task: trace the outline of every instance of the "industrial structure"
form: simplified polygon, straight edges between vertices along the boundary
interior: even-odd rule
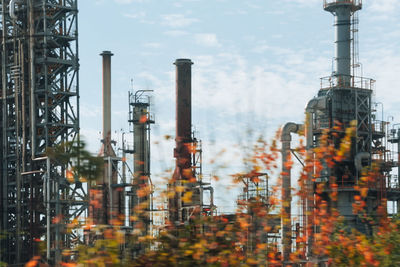
[[[150,97],[147,93],[152,91],[150,90],[139,90],[134,93],[129,92],[129,124],[132,126],[134,149],[128,152],[132,153],[134,157],[133,168],[133,174],[131,186],[131,190],[129,193],[129,216],[136,216],[138,220],[129,222],[134,229],[136,225],[142,228],[142,235],[146,236],[150,234],[152,223],[152,215],[153,207],[152,203],[153,191],[153,186],[151,181],[150,164],[150,126],[155,123],[154,116],[150,111]],[[141,252],[144,248],[139,246],[134,253]]]
[[[112,140],[111,113],[111,51],[103,51],[103,117],[102,143],[99,155],[103,161],[103,175],[88,183],[72,172],[72,164],[59,161],[47,152],[57,148],[67,155],[73,148],[74,142],[79,142],[79,81],[77,0],[1,0],[1,23],[0,142],[0,196],[0,229],[6,238],[0,239],[1,261],[13,266],[21,266],[39,252],[39,245],[44,243],[46,247],[46,261],[52,266],[61,261],[63,248],[71,248],[80,241],[76,233],[65,228],[71,221],[89,218],[92,225],[122,226],[127,236],[137,228],[143,229],[142,236],[152,235],[153,213],[161,211],[153,209],[153,188],[150,165],[150,128],[155,122],[150,106],[149,89],[129,93],[129,122],[133,136],[133,150],[126,147],[123,139],[122,158],[118,157]],[[245,248],[249,253],[256,248],[257,242],[268,243],[279,238],[281,243],[279,247],[284,265],[292,265],[291,252],[302,249],[301,263],[324,261],[313,256],[314,235],[319,231],[315,223],[314,211],[317,204],[317,197],[327,202],[330,209],[336,209],[343,218],[346,227],[368,234],[372,234],[372,226],[353,213],[354,196],[360,193],[353,187],[359,184],[364,166],[379,166],[377,181],[369,182],[365,210],[374,219],[388,216],[386,207],[391,203],[391,215],[400,212],[400,169],[399,165],[400,141],[400,124],[391,125],[384,120],[382,107],[382,120],[377,119],[377,104],[373,101],[374,80],[359,76],[357,37],[358,25],[357,13],[362,7],[362,0],[323,0],[323,8],[334,15],[335,39],[334,71],[330,76],[322,78],[317,96],[306,104],[306,124],[288,123],[283,127],[281,136],[282,172],[282,210],[280,217],[270,214],[268,173],[253,173],[240,177],[244,185],[243,191],[238,200],[238,205],[244,205],[248,214],[252,215]],[[214,188],[204,178],[202,168],[202,145],[192,130],[192,60],[178,58],[174,63],[176,67],[176,134],[174,154],[176,161],[175,169],[168,188],[168,206],[160,212],[165,213],[165,226],[178,230],[201,217],[215,215]],[[328,133],[330,142],[338,149],[346,133],[346,128],[355,126],[355,136],[351,138],[350,154],[333,166],[322,161],[322,171],[316,171],[316,166],[311,166],[304,189],[306,194],[301,200],[300,221],[292,215],[292,177],[288,162],[291,152],[292,134],[305,134],[307,158],[312,163],[316,158],[315,150],[321,143],[321,135]],[[320,184],[337,186],[337,199],[331,200],[328,189],[321,193],[315,190]],[[133,258],[138,256],[148,248],[135,243],[131,250]],[[133,154],[133,172],[127,177],[126,154]],[[265,218],[256,217],[254,210],[260,206],[267,211]],[[300,237],[306,241],[304,245],[294,244]],[[268,221],[269,230],[265,231],[264,219]],[[205,231],[205,227],[199,227],[198,231]]]
[[[335,208],[344,219],[345,226],[351,229],[356,229],[367,234],[372,234],[372,225],[358,217],[353,211],[354,196],[360,194],[354,187],[360,184],[363,167],[375,165],[379,167],[379,174],[376,181],[368,183],[368,191],[365,210],[369,216],[376,219],[386,216],[386,208],[388,201],[393,202],[395,207],[399,207],[400,189],[397,176],[393,179],[392,170],[398,167],[398,157],[393,157],[399,150],[389,151],[390,143],[398,144],[398,132],[393,128],[390,138],[386,130],[390,128],[388,122],[384,121],[382,107],[382,120],[377,119],[373,95],[375,80],[357,76],[357,68],[359,67],[357,42],[358,22],[357,13],[362,7],[362,0],[324,0],[323,5],[325,10],[334,15],[335,43],[334,72],[328,77],[321,78],[321,86],[316,97],[309,101],[306,107],[306,125],[291,123],[286,124],[282,133],[282,169],[283,173],[282,194],[282,203],[288,203],[283,210],[281,223],[282,227],[282,251],[284,264],[290,265],[290,254],[293,249],[292,240],[294,239],[291,215],[291,177],[286,162],[290,153],[291,134],[305,130],[307,156],[312,162],[315,158],[314,148],[321,146],[320,137],[328,131],[330,141],[338,150],[348,128],[355,125],[355,135],[351,140],[350,153],[345,159],[336,163],[334,167],[322,161],[323,167],[322,171],[316,171],[315,166],[311,168],[305,189],[307,194],[301,201],[303,206],[301,223],[303,235],[307,240],[303,256],[305,261],[323,261],[323,259],[316,259],[312,252],[314,234],[319,231],[314,222],[314,210],[317,204],[316,195],[328,203],[328,207]],[[329,196],[329,191],[325,191],[321,194],[315,191],[319,184],[332,185],[337,185],[337,199],[333,200]],[[383,212],[377,209],[383,207]]]
[[[119,179],[118,165],[121,160],[116,154],[113,145],[116,142],[112,140],[111,115],[111,57],[114,55],[109,51],[103,51],[101,54],[102,58],[103,96],[103,119],[102,144],[99,155],[104,159],[103,171],[103,175],[95,181],[91,181],[89,185],[91,203],[95,199],[100,199],[101,205],[90,205],[89,213],[94,225],[108,225],[113,224],[113,220],[120,220],[119,215],[124,214],[125,206],[125,191],[126,183],[121,183],[121,179]]]
[[[201,157],[202,153],[199,141],[193,136],[192,129],[191,98],[191,67],[193,63],[190,59],[177,59],[174,64],[176,65],[176,144],[174,151],[174,156],[176,159],[176,165],[171,184],[168,189],[173,197],[169,197],[168,216],[170,224],[178,226],[190,221],[197,217],[204,215],[210,215],[215,208],[213,202],[213,189],[209,183],[204,183],[202,178]],[[205,204],[203,197],[205,191],[209,191],[210,199],[209,203]],[[183,198],[190,195],[190,199],[185,201]]]
[[[52,264],[61,259],[62,248],[73,246],[74,234],[66,231],[65,225],[75,218],[80,218],[86,210],[87,202],[85,190],[78,178],[71,181],[66,179],[66,171],[70,166],[46,156],[48,148],[62,147],[67,154],[73,145],[69,141],[77,141],[79,129],[79,84],[77,0],[64,1],[52,0],[2,0],[0,4],[1,14],[1,101],[0,109],[1,141],[1,215],[0,228],[5,237],[1,239],[1,260],[13,266],[22,266],[36,253],[40,242],[45,241],[47,260]]]

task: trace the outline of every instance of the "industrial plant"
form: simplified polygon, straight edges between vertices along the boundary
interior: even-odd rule
[[[320,203],[326,203],[328,212],[338,212],[347,231],[356,230],[368,236],[373,235],[374,226],[354,214],[353,207],[366,169],[375,168],[378,173],[375,180],[368,181],[364,210],[369,217],[379,220],[392,217],[400,211],[399,159],[400,147],[400,128],[377,116],[377,104],[373,96],[375,80],[361,76],[358,48],[358,13],[362,8],[362,0],[323,0],[323,9],[334,16],[335,46],[333,73],[321,79],[315,97],[305,104],[305,122],[287,122],[281,129],[279,149],[281,163],[280,188],[281,212],[271,206],[272,184],[274,180],[268,170],[259,170],[237,176],[243,189],[234,205],[244,208],[239,214],[221,214],[213,201],[218,192],[203,173],[203,144],[193,131],[192,104],[192,59],[180,58],[174,62],[176,87],[176,116],[175,149],[169,154],[175,158],[175,167],[167,185],[163,201],[157,207],[151,168],[151,128],[158,123],[152,109],[152,89],[134,89],[129,91],[126,105],[127,123],[133,140],[122,139],[122,144],[114,140],[112,125],[111,51],[102,51],[102,134],[99,154],[92,157],[99,159],[101,174],[93,180],[74,171],[81,163],[80,158],[61,160],[50,151],[61,151],[63,155],[69,155],[80,143],[79,129],[86,127],[79,123],[80,105],[77,0],[1,0],[1,97],[0,114],[1,135],[0,172],[1,218],[0,261],[12,266],[22,266],[35,256],[40,255],[49,266],[59,266],[59,262],[73,260],[77,255],[62,253],[81,244],[89,246],[104,236],[90,230],[100,226],[111,229],[118,226],[125,238],[121,245],[121,253],[126,253],[130,259],[136,259],[148,251],[158,249],[139,240],[158,237],[163,231],[171,229],[171,236],[179,237],[186,230],[190,237],[207,233],[212,228],[200,222],[213,217],[234,225],[236,219],[245,213],[251,217],[252,226],[247,228],[247,244],[240,247],[241,252],[250,254],[260,242],[276,250],[283,265],[271,266],[308,266],[309,262],[328,267],[328,258],[313,253],[315,237],[320,231],[314,211]],[[301,212],[295,216],[294,190],[300,178],[292,173],[289,162],[293,159],[308,170],[299,200]],[[347,152],[333,166],[327,158],[319,159],[317,148],[327,143],[338,150],[348,141]],[[294,134],[305,140],[304,157],[299,156],[292,141]],[[257,210],[264,209],[272,213],[256,219]],[[133,243],[128,244],[129,235],[140,235]],[[71,229],[67,227],[73,223],[87,227]],[[128,155],[134,157],[132,162],[127,161]],[[143,230],[138,234],[134,231],[139,228]],[[334,190],[336,198],[330,197]]]

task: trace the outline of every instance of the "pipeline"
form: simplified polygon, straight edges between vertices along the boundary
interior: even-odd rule
[[[354,163],[357,171],[361,171],[363,166],[362,165],[362,160],[365,159],[370,159],[370,153],[368,152],[361,152],[359,153],[355,156],[355,158]]]
[[[16,10],[16,4],[22,4],[23,2],[23,0],[11,0],[9,4],[9,10],[10,16],[13,20],[17,20],[17,16],[15,12]]]
[[[290,259],[291,248],[292,240],[292,235],[291,231],[292,227],[291,222],[291,203],[292,199],[291,194],[291,171],[288,167],[287,162],[289,158],[291,146],[290,146],[292,138],[291,137],[291,133],[298,133],[303,127],[303,125],[298,124],[290,122],[286,123],[282,130],[281,140],[282,146],[281,150],[282,158],[282,195],[281,193],[283,209],[281,222],[282,228],[282,232],[283,260],[284,264],[288,263]]]
[[[313,256],[312,254],[312,250],[314,238],[314,220],[313,216],[314,204],[314,184],[312,180],[313,173],[313,169],[308,170],[308,174],[306,184],[307,195],[305,200],[306,208],[303,212],[306,216],[306,220],[304,229],[307,237],[307,257],[311,260]],[[315,98],[309,101],[305,109],[306,113],[306,123],[305,127],[307,159],[312,162],[313,158],[313,152],[312,150],[314,145],[313,142],[313,128],[314,120],[313,122],[314,114],[319,110],[326,109],[327,105],[327,96]]]

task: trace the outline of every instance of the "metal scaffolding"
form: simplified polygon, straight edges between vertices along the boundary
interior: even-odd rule
[[[77,141],[79,129],[79,84],[77,0],[1,0],[1,87],[0,92],[1,98],[0,115],[1,135],[1,229],[7,236],[1,240],[1,260],[10,264],[21,265],[37,252],[39,243],[46,240],[47,258],[51,264],[61,259],[61,250],[65,247],[73,247],[74,234],[67,231],[65,226],[74,218],[79,218],[86,210],[86,194],[81,182],[78,178],[67,180],[65,174],[69,166],[45,156],[48,148],[63,147],[65,153],[73,147],[70,141]]]

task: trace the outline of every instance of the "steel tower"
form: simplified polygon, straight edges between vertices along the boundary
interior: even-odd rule
[[[68,141],[77,141],[79,129],[78,18],[77,0],[1,0],[1,87],[0,91],[1,97],[0,115],[1,135],[1,230],[8,235],[1,242],[1,260],[18,266],[28,261],[32,255],[37,253],[38,243],[45,242],[47,249],[47,258],[52,266],[61,259],[61,250],[65,247],[72,247],[72,233],[66,231],[65,225],[71,222],[72,218],[79,218],[86,209],[86,195],[81,181],[76,177],[66,179],[66,170],[70,167],[46,156],[46,150],[59,146],[64,148],[64,152],[68,152],[72,147]]]
[[[137,215],[139,222],[144,225],[143,234],[145,236],[149,234],[152,222],[151,223],[152,201],[152,187],[150,175],[150,128],[151,124],[154,124],[154,117],[150,110],[150,96],[145,93],[153,91],[151,90],[139,90],[134,93],[129,92],[129,124],[133,126],[133,141],[134,145],[133,156],[133,185],[130,194],[130,213]],[[138,194],[139,190],[147,192],[146,194]]]

